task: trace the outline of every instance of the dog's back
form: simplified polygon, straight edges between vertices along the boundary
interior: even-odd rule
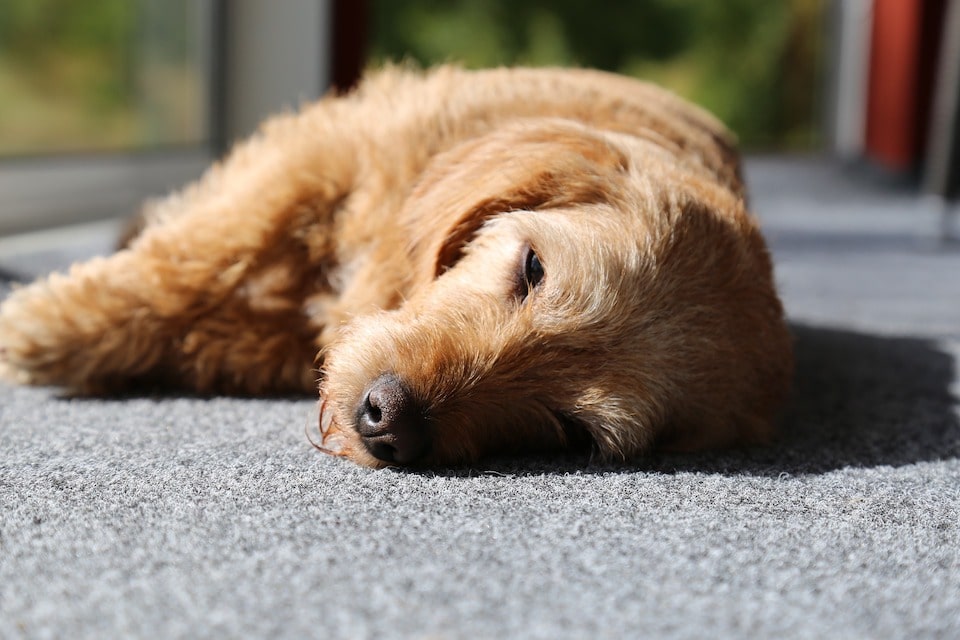
[[[581,122],[597,129],[624,133],[653,141],[674,155],[680,164],[712,173],[716,180],[738,194],[742,189],[739,160],[733,135],[711,114],[655,85],[622,76],[594,70],[549,68],[544,69],[508,68],[474,71],[448,66],[424,72],[391,67],[367,78],[353,94],[340,103],[346,126],[368,132],[373,140],[394,139],[405,141],[412,132],[422,147],[422,159],[440,152],[457,143],[514,120],[555,117]]]

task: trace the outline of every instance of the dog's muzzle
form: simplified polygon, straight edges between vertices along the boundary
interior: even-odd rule
[[[383,374],[368,387],[356,409],[355,424],[363,444],[370,453],[379,460],[390,463],[408,464],[422,458],[430,449],[431,437],[423,409],[399,379],[391,374]]]

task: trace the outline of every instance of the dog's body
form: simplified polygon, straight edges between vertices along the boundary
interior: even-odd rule
[[[195,185],[148,208],[146,229],[126,249],[18,290],[0,306],[0,368],[22,382],[63,385],[81,392],[111,392],[146,382],[207,393],[267,394],[315,389],[321,365],[321,447],[369,465],[463,462],[493,451],[572,447],[589,441],[607,456],[630,457],[656,444],[687,449],[765,439],[789,385],[792,352],[763,239],[746,212],[737,156],[727,131],[709,115],[650,85],[598,72],[524,69],[472,72],[445,67],[426,74],[389,69],[366,80],[357,91],[272,120]]]

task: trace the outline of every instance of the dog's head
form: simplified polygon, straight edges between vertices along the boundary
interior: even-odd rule
[[[655,442],[683,449],[764,438],[790,381],[790,346],[764,243],[739,200],[696,164],[695,157],[639,137],[597,132],[573,123],[549,121],[511,127],[465,144],[435,159],[401,214],[413,240],[409,250],[416,267],[409,298],[397,309],[359,318],[346,327],[326,355],[321,393],[322,448],[368,465],[465,463],[488,453],[592,446],[604,456],[626,458],[647,450]]]

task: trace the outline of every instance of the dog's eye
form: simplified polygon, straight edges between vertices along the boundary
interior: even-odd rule
[[[520,276],[517,283],[517,294],[521,300],[525,299],[529,293],[537,287],[543,279],[545,275],[543,266],[537,254],[531,247],[527,246],[522,255],[522,259]]]
[[[524,279],[530,288],[535,288],[544,277],[544,269],[538,256],[532,249],[528,249],[525,259],[524,268]]]

